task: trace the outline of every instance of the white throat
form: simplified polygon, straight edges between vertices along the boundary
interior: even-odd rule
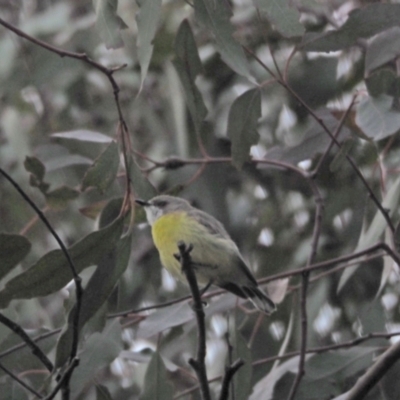
[[[145,207],[145,211],[148,222],[151,226],[153,225],[155,221],[159,219],[163,214],[163,210],[158,207],[151,205]]]

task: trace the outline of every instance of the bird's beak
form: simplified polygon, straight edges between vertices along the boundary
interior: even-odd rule
[[[135,199],[135,202],[141,206],[145,207],[150,205],[150,203],[146,201],[139,199]]]

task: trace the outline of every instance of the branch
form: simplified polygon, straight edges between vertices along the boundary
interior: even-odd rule
[[[23,328],[5,316],[0,312],[0,322],[6,326],[21,338],[25,343],[32,351],[33,355],[35,355],[44,365],[48,370],[48,371],[52,372],[54,367],[52,363],[39,347],[36,344],[26,333]]]
[[[219,400],[228,400],[229,392],[229,385],[234,375],[245,363],[242,359],[238,359],[231,365],[227,367],[226,368],[222,383],[222,386],[220,394]]]
[[[199,381],[203,400],[211,400],[210,389],[208,384],[207,373],[205,364],[206,350],[206,338],[205,315],[203,308],[203,305],[195,274],[191,264],[191,258],[190,253],[194,247],[190,244],[188,246],[183,242],[178,242],[179,255],[174,256],[180,261],[183,274],[184,274],[188,282],[193,298],[193,309],[196,315],[198,330],[198,336],[197,359],[189,358],[189,363],[195,371]]]
[[[34,338],[30,340],[35,343],[45,339],[46,338],[52,336],[61,332],[63,328],[60,328],[53,330],[37,336]],[[6,356],[27,346],[27,342],[23,342],[10,348],[1,353],[0,354],[0,359]]]
[[[44,397],[40,394],[34,389],[28,385],[17,376],[1,364],[0,365],[0,369],[5,373],[27,390],[32,393],[37,397],[41,399]]]
[[[79,363],[79,359],[78,358],[74,358],[70,363],[68,367],[63,374],[57,384],[49,395],[44,398],[44,400],[52,400],[63,386],[64,390],[63,397],[66,392],[68,397],[69,395],[69,385],[64,386],[66,382],[68,382],[72,374],[73,370],[77,367]]]
[[[366,372],[361,378],[359,378],[354,386],[348,393],[346,400],[360,400],[364,399],[367,394],[379,381],[393,365],[395,363],[399,360],[400,356],[400,340],[383,353],[377,360]]]
[[[34,210],[50,232],[57,242],[66,258],[72,274],[76,289],[76,311],[73,322],[73,335],[70,358],[70,362],[75,359],[78,350],[79,334],[79,320],[82,300],[83,290],[80,277],[77,272],[75,265],[65,245],[48,220],[42,211],[38,208],[34,202],[17,183],[16,181],[1,168],[0,169],[0,173],[10,182],[23,198]],[[69,385],[69,379],[65,379],[65,385]]]
[[[283,87],[303,106],[314,119],[330,137],[333,143],[340,149],[341,145],[340,143],[321,119],[317,116],[313,110],[290,86],[285,80],[281,79],[252,51],[243,45],[243,49],[263,68]],[[394,234],[395,228],[387,210],[382,205],[371,188],[360,170],[352,158],[347,153],[345,156],[347,160],[363,184],[376,206],[383,216],[392,233]]]

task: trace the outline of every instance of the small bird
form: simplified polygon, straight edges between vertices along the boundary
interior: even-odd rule
[[[191,206],[189,202],[181,198],[165,195],[159,195],[147,201],[137,199],[136,203],[144,207],[148,221],[152,229],[152,236],[159,253],[162,265],[177,279],[186,282],[185,277],[181,269],[181,265],[174,255],[178,253],[178,243],[183,242],[188,246],[192,244],[193,248],[190,254],[194,271],[199,285],[215,285],[233,293],[239,297],[249,299],[256,308],[268,315],[276,310],[275,304],[259,287],[254,277],[242,257],[237,246],[230,237],[221,223],[209,214]]]

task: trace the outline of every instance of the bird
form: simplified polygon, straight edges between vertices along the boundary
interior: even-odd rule
[[[190,253],[191,263],[196,275],[197,283],[208,287],[212,284],[233,293],[238,297],[250,300],[257,309],[269,315],[276,310],[276,305],[264,291],[258,286],[257,282],[241,254],[237,246],[231,238],[222,224],[211,215],[192,206],[189,202],[182,198],[166,195],[159,195],[147,201],[136,198],[135,202],[144,208],[148,222],[151,227],[153,241],[159,253],[161,264],[178,280],[185,282],[186,280],[179,261],[176,257],[178,250],[178,243],[184,243],[192,248]]]

